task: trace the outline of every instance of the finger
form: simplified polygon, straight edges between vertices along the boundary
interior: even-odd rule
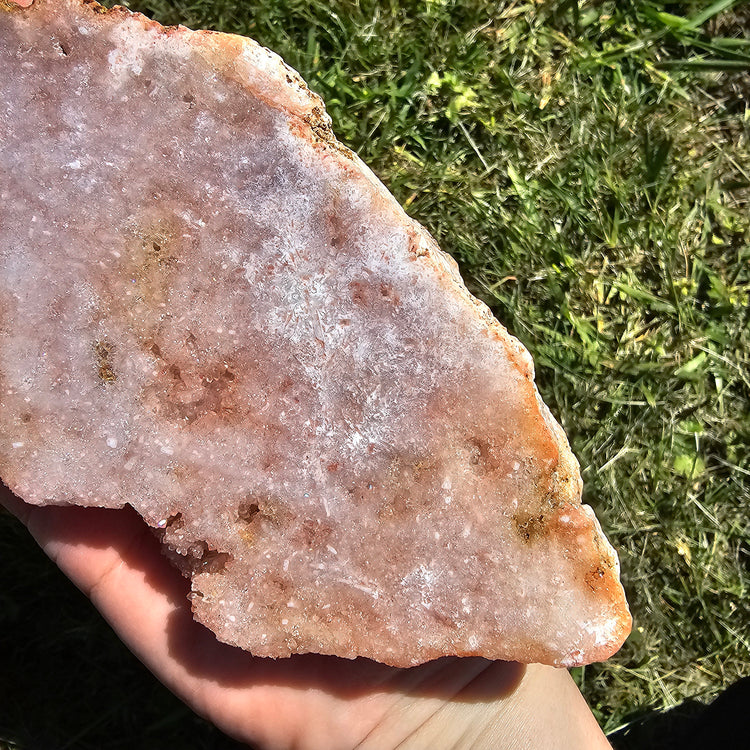
[[[21,521],[25,526],[27,523],[28,515],[33,506],[28,505],[21,500],[10,491],[5,484],[0,481],[0,504],[8,511]]]
[[[160,544],[134,511],[62,506],[33,507],[7,493],[2,496],[2,503],[27,524],[33,536],[60,568],[87,595],[124,642],[159,679],[197,711],[234,736],[269,747],[287,747],[291,736],[306,736],[311,746],[326,747],[326,735],[338,737],[342,747],[353,746],[372,726],[368,698],[392,670],[365,661],[358,664],[327,657],[301,657],[277,661],[256,658],[245,652],[218,642],[211,633],[193,620],[189,607],[187,582],[161,555]],[[353,702],[347,684],[357,688],[359,699]]]
[[[3,502],[27,522],[36,539],[67,575],[87,594],[125,643],[170,689],[230,735],[270,748],[346,748],[355,746],[365,737],[379,741],[381,728],[399,725],[402,738],[463,690],[459,702],[480,717],[493,702],[507,699],[523,673],[516,665],[491,664],[482,659],[443,659],[412,669],[396,669],[362,659],[354,661],[311,655],[279,660],[261,659],[218,642],[211,633],[193,620],[187,599],[188,583],[161,555],[159,542],[132,509],[114,510],[71,507],[31,507],[13,498]],[[479,674],[494,675],[490,688],[484,692],[470,689]]]
[[[29,531],[48,556],[61,567],[68,577],[86,594],[90,595],[93,587],[115,566],[122,563],[123,551],[148,534],[148,529],[134,512],[111,511],[73,506],[36,506],[23,501],[2,484],[0,492],[0,503],[27,526]]]

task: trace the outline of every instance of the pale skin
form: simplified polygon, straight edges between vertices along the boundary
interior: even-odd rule
[[[187,581],[162,557],[157,540],[134,511],[27,505],[0,486],[0,501],[24,523],[49,557],[87,595],[125,643],[161,681],[197,712],[233,737],[269,750],[374,750],[436,748],[491,748],[495,750],[604,750],[611,748],[567,671],[545,666],[486,661],[478,658],[444,658],[413,669],[397,669],[370,661],[308,655],[279,660],[261,659],[217,641],[211,633],[191,618]]]

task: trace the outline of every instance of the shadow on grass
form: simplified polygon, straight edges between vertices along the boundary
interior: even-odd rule
[[[707,706],[694,700],[688,700],[668,711],[649,714],[609,738],[615,750],[712,750],[716,748],[750,748],[750,677],[745,677],[734,684]]]

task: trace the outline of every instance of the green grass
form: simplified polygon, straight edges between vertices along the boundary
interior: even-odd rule
[[[612,733],[646,710],[666,711],[688,697],[706,701],[750,670],[750,124],[750,40],[742,38],[750,24],[748,5],[728,1],[691,3],[450,0],[214,0],[134,0],[128,5],[162,21],[248,34],[281,54],[324,98],[340,139],[357,151],[401,201],[459,262],[468,285],[532,352],[543,397],[566,428],[584,475],[584,500],[593,506],[621,557],[622,575],[635,619],[634,630],[621,652],[609,662],[574,671],[578,682],[605,730]]]

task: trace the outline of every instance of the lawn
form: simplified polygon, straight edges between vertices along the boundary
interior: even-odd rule
[[[634,616],[634,631],[617,657],[573,672],[604,730],[614,734],[648,711],[664,712],[688,699],[706,702],[750,670],[750,82],[750,7],[728,0],[689,3],[462,0],[132,0],[128,6],[164,22],[247,34],[281,54],[325,100],[337,135],[369,164],[411,214],[455,257],[470,288],[532,352],[542,395],[569,435],[585,481],[584,501],[593,506],[621,558],[623,580]],[[45,747],[96,748],[131,747],[124,735],[133,720],[149,728],[147,747],[230,747],[153,683],[8,519],[0,516],[0,658],[14,678],[0,686],[0,739],[28,749],[35,725],[81,735],[48,741]],[[85,718],[55,697],[58,691],[91,696],[95,709]],[[30,668],[39,653],[52,662],[48,670]],[[182,745],[174,736],[185,721],[191,729]],[[36,623],[56,612],[57,630]]]

